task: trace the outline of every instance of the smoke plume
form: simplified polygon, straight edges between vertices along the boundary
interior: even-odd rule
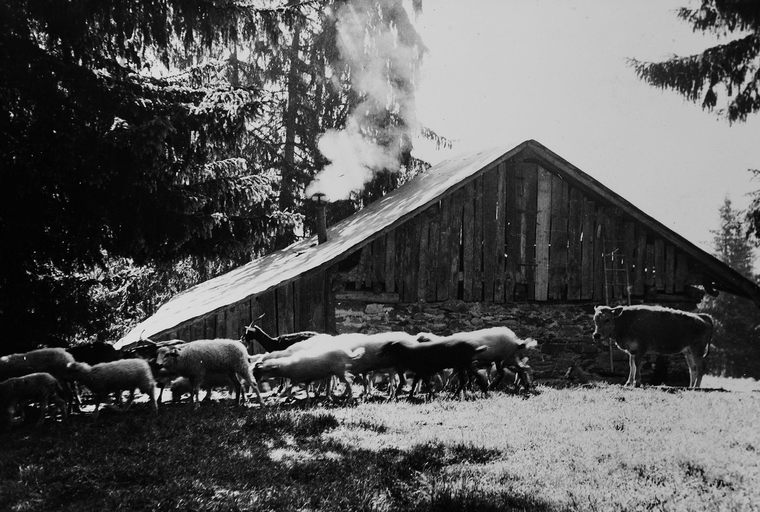
[[[319,150],[330,162],[314,179],[306,189],[306,196],[310,197],[316,193],[323,193],[329,201],[348,199],[352,192],[361,190],[381,170],[397,171],[400,167],[399,158],[409,131],[417,126],[413,94],[418,65],[424,48],[400,0],[352,0],[337,11],[338,46],[342,59],[350,65],[352,87],[363,95],[363,100],[351,113],[343,130],[327,130],[318,143]],[[388,112],[395,114],[401,122],[396,125],[373,126],[372,119],[381,119]],[[377,144],[380,138],[385,144]]]

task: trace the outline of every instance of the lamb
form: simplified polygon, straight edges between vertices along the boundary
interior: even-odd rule
[[[223,339],[213,339],[211,340],[198,340],[174,347],[160,349],[157,358],[157,364],[170,372],[186,377],[190,380],[193,391],[192,397],[193,403],[197,403],[200,386],[208,372],[226,373],[232,379],[242,380],[254,389],[259,402],[263,407],[263,402],[259,390],[248,363],[248,354],[243,344],[239,340]],[[239,403],[242,393],[238,392],[237,399]]]
[[[470,367],[473,359],[477,354],[487,350],[488,346],[476,346],[468,341],[456,340],[440,340],[423,343],[412,343],[405,341],[393,341],[384,346],[380,353],[391,358],[397,370],[408,370],[414,373],[415,377],[409,397],[411,399],[414,395],[416,385],[421,380],[426,384],[430,398],[434,394],[430,381],[433,374],[448,368],[452,368],[459,374],[460,384],[456,392],[458,396],[464,389],[467,376],[467,371]],[[396,392],[398,395],[403,385],[402,380]]]
[[[421,342],[427,342],[432,340],[445,341],[461,341],[469,343],[475,346],[486,346],[487,350],[478,353],[474,360],[476,366],[489,366],[495,362],[497,375],[488,388],[494,389],[506,375],[506,368],[514,369],[526,390],[530,388],[530,378],[528,374],[527,358],[523,356],[524,350],[536,348],[538,344],[536,340],[530,338],[521,339],[510,329],[506,327],[492,327],[473,331],[457,333],[443,337],[428,333],[419,333],[417,339]]]
[[[205,378],[201,384],[201,388],[206,388],[207,393],[203,401],[210,401],[212,388],[217,387],[225,387],[236,392],[236,394],[240,394],[240,384],[236,379],[233,383],[228,374],[224,373],[217,373],[211,372],[206,374]],[[172,401],[179,402],[184,394],[192,394],[193,390],[190,381],[187,377],[178,377],[172,380],[169,387],[172,395]]]
[[[25,402],[39,402],[41,409],[39,418],[36,423],[36,427],[40,425],[44,419],[48,404],[52,400],[56,403],[65,422],[68,410],[66,402],[62,396],[64,390],[59,381],[52,374],[45,372],[35,372],[23,376],[10,378],[0,383],[0,413],[2,413],[0,424],[10,424],[15,410],[18,405]]]
[[[149,396],[154,412],[158,410],[155,395],[155,381],[149,365],[145,360],[138,358],[132,358],[97,364],[92,366],[86,363],[70,363],[67,367],[69,374],[78,381],[85,385],[95,395],[95,418],[99,412],[100,404],[106,402],[109,393],[120,393],[125,390],[130,391],[127,407],[133,402],[135,387]]]
[[[253,373],[257,379],[269,377],[281,377],[286,378],[293,382],[306,383],[308,392],[308,384],[316,380],[334,376],[344,383],[349,394],[351,393],[351,387],[345,375],[346,370],[365,353],[363,348],[352,350],[347,349],[328,342],[308,349],[300,350],[294,353],[281,352],[279,357],[262,357],[254,365]],[[292,394],[292,386],[290,390]]]

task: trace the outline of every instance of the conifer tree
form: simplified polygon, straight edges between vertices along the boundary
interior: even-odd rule
[[[732,376],[745,376],[760,377],[760,347],[758,343],[760,324],[760,311],[752,301],[727,293],[722,293],[715,297],[706,295],[699,309],[712,315],[716,322],[712,343],[716,348],[716,352],[711,359],[711,372]],[[747,229],[743,219],[743,212],[735,210],[730,199],[726,198],[720,209],[720,226],[718,230],[713,231],[714,237],[715,256],[747,278],[756,281],[758,276],[754,274],[753,266],[755,258],[753,247],[747,236]]]
[[[760,110],[760,3],[755,0],[702,0],[698,8],[680,8],[677,13],[678,17],[692,25],[694,31],[714,34],[726,41],[697,54],[688,56],[677,56],[662,62],[651,63],[630,59],[638,76],[653,86],[675,90],[691,101],[700,103],[704,109],[711,110],[717,107],[720,114],[726,117],[730,122],[746,120],[747,116]],[[718,106],[722,96],[726,97],[723,106]]]
[[[115,289],[126,289],[131,275],[154,275],[153,282],[164,282],[154,271],[133,271],[125,261],[160,269],[195,261],[202,272],[174,272],[203,278],[273,249],[278,238],[288,241],[304,229],[304,186],[324,163],[316,144],[325,129],[340,128],[364,93],[352,81],[352,68],[338,50],[335,12],[350,2],[322,0],[274,3],[231,0],[187,2],[164,0],[146,3],[137,0],[88,2],[81,0],[62,2],[21,0],[0,3],[0,160],[2,164],[0,194],[0,329],[4,334],[2,352],[65,341],[93,324],[92,290],[116,275]],[[362,0],[360,9],[381,13],[365,31],[369,42],[380,24],[403,37],[417,37],[412,25],[403,23],[405,14],[399,0]],[[398,113],[393,101],[386,106],[390,118]],[[123,265],[121,270],[108,271],[109,265]],[[371,137],[374,125],[367,123],[366,132]]]

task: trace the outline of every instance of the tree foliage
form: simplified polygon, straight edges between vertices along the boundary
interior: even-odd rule
[[[338,47],[338,10],[346,1],[277,2],[185,0],[70,2],[22,0],[0,4],[0,157],[3,165],[0,192],[0,238],[5,242],[0,261],[0,323],[7,351],[42,343],[59,343],[103,327],[102,314],[112,292],[122,298],[132,295],[131,316],[146,312],[127,285],[146,291],[145,280],[169,283],[158,275],[170,268],[188,284],[292,241],[304,230],[304,187],[324,162],[316,146],[319,135],[329,128],[341,128],[354,107],[368,94],[352,82],[352,64],[344,59]],[[378,0],[360,3],[358,8],[378,13],[364,30],[370,42],[381,26],[403,38],[417,37],[398,0]],[[365,134],[383,145],[383,125],[398,123],[398,102],[390,101],[365,127]],[[411,145],[405,146],[402,161],[409,173],[425,165],[410,158]],[[397,180],[380,177],[373,189],[380,195],[395,187]],[[194,261],[195,272],[176,271]],[[399,133],[408,138],[412,126],[404,125]],[[153,289],[149,302],[164,292]],[[404,80],[389,72],[387,80]]]
[[[760,8],[760,3],[755,0],[702,0],[698,8],[680,8],[677,13],[678,17],[692,25],[694,31],[710,33],[723,39],[732,38],[724,43],[708,48],[700,54],[685,56],[677,56],[662,62],[642,62],[635,59],[630,59],[638,76],[653,86],[675,90],[693,102],[699,102],[704,109],[711,110],[718,106],[721,94],[725,96],[725,106],[719,107],[719,113],[727,118],[730,122],[746,120],[747,116],[760,110]]]
[[[759,377],[760,348],[757,344],[760,326],[760,312],[755,304],[750,300],[727,293],[722,293],[715,297],[706,296],[699,308],[711,314],[716,321],[716,326],[713,337],[713,343],[716,347],[717,357],[712,357],[713,372],[729,376],[746,376]],[[735,210],[727,197],[720,209],[720,228],[713,232],[716,257],[736,270],[749,279],[757,282],[758,278],[754,273],[753,266],[755,257],[752,245],[747,237],[745,224],[743,220],[743,212]]]

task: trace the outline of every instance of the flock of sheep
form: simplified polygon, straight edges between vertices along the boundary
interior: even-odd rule
[[[114,407],[124,409],[131,405],[136,389],[147,395],[152,408],[156,411],[165,387],[169,386],[175,398],[190,391],[192,402],[197,404],[201,389],[205,389],[209,398],[212,388],[225,386],[234,389],[238,403],[246,399],[245,390],[251,388],[261,406],[266,405],[259,390],[262,382],[272,379],[283,379],[284,387],[277,398],[292,394],[294,384],[305,384],[308,396],[310,383],[336,378],[345,384],[344,398],[353,399],[353,393],[347,372],[363,384],[362,396],[372,393],[372,382],[377,375],[389,375],[388,398],[397,397],[406,383],[406,374],[413,376],[410,398],[420,381],[425,384],[430,395],[434,393],[431,379],[458,376],[456,395],[460,394],[473,378],[484,393],[493,388],[511,371],[516,383],[528,388],[530,383],[524,350],[537,346],[536,340],[519,338],[507,327],[495,327],[441,337],[430,333],[413,335],[403,332],[333,335],[305,332],[272,338],[257,327],[247,327],[242,340],[223,339],[155,342],[145,340],[120,353],[107,344],[69,349],[46,348],[0,357],[0,428],[22,420],[16,417],[30,403],[40,403],[38,423],[42,422],[49,404],[54,402],[64,420],[71,409],[79,406],[78,384],[87,387],[94,398],[96,417],[102,404],[108,404],[115,394]],[[251,356],[254,339],[268,352]],[[126,405],[121,403],[124,390],[130,393]]]

